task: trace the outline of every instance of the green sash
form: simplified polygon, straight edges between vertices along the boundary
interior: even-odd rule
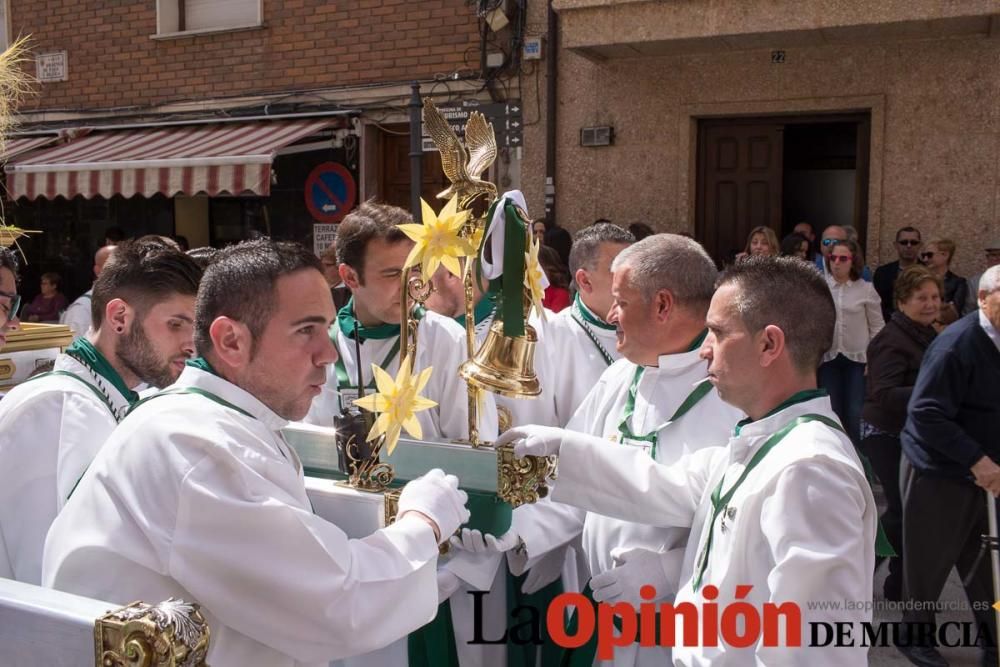
[[[667,421],[645,434],[637,435],[633,433],[629,424],[634,412],[638,385],[645,370],[644,366],[638,365],[636,371],[628,391],[623,416],[618,428],[622,444],[627,440],[651,442],[650,455],[655,459],[659,431],[674,421],[678,420],[689,411],[712,390],[713,386],[707,379],[698,384],[695,388],[684,400],[671,417]]]

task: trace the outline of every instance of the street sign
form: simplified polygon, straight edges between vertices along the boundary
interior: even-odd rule
[[[313,218],[322,223],[337,223],[354,207],[356,199],[356,183],[350,171],[343,165],[331,162],[325,162],[314,168],[307,178],[304,190],[305,204]]]
[[[313,232],[314,254],[321,256],[324,251],[336,240],[336,236],[338,225],[325,223],[313,224]]]
[[[465,100],[458,103],[437,107],[459,139],[464,139],[464,130],[472,111],[480,111],[493,126],[498,147],[517,147],[523,145],[523,122],[521,100],[512,100],[502,103],[487,103],[476,100]],[[434,150],[432,142],[429,149]],[[425,151],[428,145],[425,141]]]

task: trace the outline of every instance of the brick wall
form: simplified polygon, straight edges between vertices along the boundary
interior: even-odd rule
[[[40,94],[23,105],[22,110],[57,109],[83,110],[160,104],[173,101],[422,79],[459,70],[478,69],[478,37],[474,8],[462,0],[263,0],[263,28],[168,39],[150,39],[156,32],[156,0],[9,0],[12,34],[31,34],[36,52],[67,50],[69,81],[40,84]]]

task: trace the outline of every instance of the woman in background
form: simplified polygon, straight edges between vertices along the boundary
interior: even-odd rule
[[[950,271],[950,265],[954,257],[956,246],[955,242],[946,238],[930,240],[920,254],[920,261],[935,275],[942,281],[943,285],[941,311],[937,322],[941,328],[952,323],[961,317],[964,313],[968,295],[968,283],[964,278],[955,274]]]
[[[742,253],[737,254],[736,259],[738,261],[750,256],[758,255],[771,256],[778,256],[780,248],[776,234],[771,228],[764,226],[760,226],[753,229],[750,233],[748,237],[745,249]]]
[[[552,248],[548,246],[541,246],[538,255],[539,263],[548,279],[550,284],[545,290],[542,306],[554,312],[558,312],[569,306],[572,300],[569,290],[570,279],[568,270],[561,260],[558,253]]]
[[[59,274],[52,272],[42,274],[40,282],[40,293],[25,307],[22,319],[31,322],[59,322],[60,313],[68,307],[68,300],[58,289],[61,280]]]

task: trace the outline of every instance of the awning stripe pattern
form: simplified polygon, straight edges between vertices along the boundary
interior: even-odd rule
[[[270,194],[271,165],[278,150],[327,127],[336,121],[326,118],[318,119],[176,126],[128,130],[95,132],[67,143],[31,154],[7,164],[8,190],[13,198],[91,197],[120,195],[128,197],[138,194],[148,197],[158,193],[166,195],[204,193],[209,195],[250,193],[266,196]]]
[[[7,139],[4,143],[3,149],[0,153],[0,162],[6,161],[18,156],[53,143],[59,138],[55,135],[47,136],[13,137]]]

